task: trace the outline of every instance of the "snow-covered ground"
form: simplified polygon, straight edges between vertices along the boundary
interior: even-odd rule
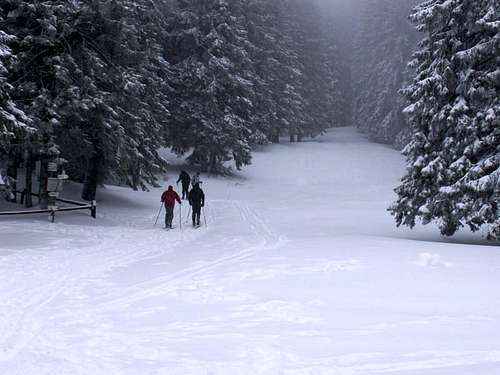
[[[397,229],[386,211],[404,167],[401,155],[389,148],[367,142],[352,129],[339,129],[318,140],[301,144],[272,146],[255,154],[254,164],[235,178],[205,178],[207,227],[194,230],[186,226],[168,232],[152,226],[159,206],[160,189],[145,194],[111,186],[100,192],[99,220],[93,221],[84,213],[59,215],[55,224],[48,223],[45,217],[0,220],[0,375],[135,375],[142,374],[189,375],[362,375],[389,373],[399,375],[500,375],[500,248],[466,232],[449,241],[441,238],[433,227],[412,231]],[[165,184],[175,181],[177,170],[173,170]]]

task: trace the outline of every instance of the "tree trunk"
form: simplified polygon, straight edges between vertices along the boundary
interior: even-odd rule
[[[32,200],[32,177],[34,166],[32,146],[28,145],[26,156],[26,160],[25,193],[25,207],[30,209],[33,205]]]
[[[135,165],[131,168],[131,182],[132,186],[131,186],[134,191],[138,191],[139,190],[139,186],[141,181],[140,177],[141,173],[141,169],[139,166]]]
[[[294,143],[295,141],[295,135],[291,133],[290,136],[290,143]]]
[[[280,134],[279,130],[276,130],[272,136],[271,137],[271,142],[274,143],[278,144],[280,141]]]
[[[82,199],[86,201],[91,201],[95,200],[96,196],[96,192],[100,177],[102,166],[103,157],[100,149],[96,148],[94,154],[90,158],[87,163],[87,167],[84,182],[82,193]]]
[[[48,209],[48,194],[47,190],[48,176],[48,156],[45,151],[41,153],[40,162],[39,186],[39,205],[41,209]]]
[[[209,172],[210,174],[214,174],[216,173],[217,163],[217,159],[216,152],[215,154],[214,152],[210,154],[209,168]]]
[[[297,136],[297,142],[302,142],[303,140],[303,134],[301,133],[300,132]]]
[[[12,161],[8,164],[7,171],[7,176],[11,178],[10,188],[14,194],[14,198],[13,198],[12,202],[16,203],[17,201],[17,196],[16,194],[17,188],[18,170],[20,162],[20,156],[18,150],[14,148],[10,157],[8,158]]]

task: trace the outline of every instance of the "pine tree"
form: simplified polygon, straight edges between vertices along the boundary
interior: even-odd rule
[[[212,0],[201,3],[194,1],[183,2],[180,12],[174,16],[174,31],[170,39],[170,62],[175,65],[176,77],[173,81],[177,96],[174,101],[172,117],[173,123],[169,132],[170,141],[175,151],[182,154],[193,148],[188,160],[194,165],[211,172],[220,172],[225,170],[224,163],[232,159],[238,169],[250,163],[251,157],[250,141],[252,133],[251,114],[253,110],[255,95],[252,85],[253,76],[252,65],[247,52],[247,35],[239,2],[229,3],[223,0]]]
[[[284,4],[285,8],[282,27],[285,35],[285,47],[294,58],[292,67],[295,74],[287,84],[287,89],[290,90],[290,103],[294,103],[296,110],[296,118],[288,123],[288,132],[291,143],[305,136],[308,128],[311,128],[314,121],[313,114],[309,111],[311,88],[314,84],[312,81],[313,66],[306,65],[312,62],[307,54],[311,51],[308,49],[308,42],[311,42],[310,27],[306,26],[304,16],[307,16],[307,11],[311,5],[298,0],[286,0]]]
[[[146,190],[146,184],[156,185],[157,174],[164,170],[165,163],[158,154],[158,150],[165,145],[164,136],[170,120],[169,99],[173,94],[169,83],[172,73],[169,65],[163,56],[164,52],[163,42],[166,37],[166,20],[159,7],[162,3],[155,3],[148,0],[135,1],[122,1],[120,11],[114,16],[121,24],[121,37],[115,41],[119,50],[125,52],[123,57],[116,58],[116,63],[122,71],[122,78],[113,105],[118,114],[125,132],[124,141],[119,145],[117,169],[113,169],[113,174],[120,181],[136,189],[140,187]]]
[[[136,188],[155,183],[158,172],[162,171],[165,163],[158,155],[169,116],[167,95],[168,91],[168,65],[162,57],[163,24],[161,15],[152,1],[101,1],[75,2],[62,7],[57,0],[28,5],[24,2],[11,0],[3,4],[10,17],[12,30],[19,36],[18,51],[18,63],[12,75],[16,95],[24,104],[23,109],[33,117],[44,140],[53,138],[68,161],[68,172],[73,179],[84,182],[83,199],[94,199],[97,185],[105,180],[124,183]]]
[[[412,64],[418,71],[414,82],[403,91],[411,104],[406,109],[413,131],[413,140],[405,149],[409,169],[397,191],[399,198],[391,209],[399,226],[403,224],[413,227],[418,217],[425,223],[436,221],[443,235],[452,235],[461,227],[466,225],[474,232],[484,227],[489,238],[500,239],[500,215],[498,206],[500,185],[500,69],[499,0],[429,0],[420,5],[410,17],[425,34]]]
[[[289,20],[289,9],[285,3],[268,0],[254,0],[247,2],[245,13],[250,44],[254,47],[250,54],[258,78],[254,82],[257,100],[254,111],[254,123],[257,130],[253,143],[279,142],[280,136],[299,126],[301,119],[304,114],[305,100],[299,94],[302,73],[302,69],[297,52],[297,46],[291,34],[292,29]]]
[[[368,134],[370,138],[378,142],[395,144],[402,147],[408,142],[408,125],[402,111],[406,105],[399,92],[407,80],[410,73],[406,66],[416,45],[415,33],[406,18],[416,0],[386,0],[376,1],[366,0],[361,4],[360,19],[354,48],[353,75],[353,88],[355,96],[354,107],[354,122],[357,127]]]
[[[67,14],[65,8],[55,1],[38,2],[33,4],[19,0],[7,0],[0,3],[0,8],[4,18],[3,26],[5,31],[15,37],[11,47],[16,59],[9,70],[8,81],[11,88],[10,92],[13,99],[30,120],[33,135],[22,134],[16,139],[17,147],[11,150],[8,156],[9,162],[8,175],[17,180],[17,171],[24,159],[27,170],[32,169],[34,157],[40,160],[40,176],[39,181],[40,206],[45,209],[48,203],[46,185],[48,159],[50,156],[48,151],[54,125],[58,123],[60,118],[55,101],[57,94],[56,78],[57,74],[57,59],[63,49],[61,40],[58,35],[57,27],[63,24]],[[31,178],[27,175],[27,182]],[[28,194],[31,184],[28,188]]]
[[[30,120],[21,109],[19,109],[8,93],[12,91],[12,87],[8,82],[9,67],[15,62],[15,58],[9,45],[14,41],[15,37],[0,30],[0,160],[6,158],[10,150],[10,145],[13,139],[21,139],[28,132],[35,130],[29,126]],[[4,22],[0,8],[0,25]]]

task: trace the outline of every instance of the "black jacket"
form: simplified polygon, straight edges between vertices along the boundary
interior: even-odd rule
[[[205,196],[203,191],[199,186],[195,186],[190,192],[188,197],[190,205],[195,206],[195,207],[204,206],[205,200]]]
[[[183,185],[189,185],[191,179],[188,173],[184,171],[183,170],[180,174],[179,178],[178,178],[177,182],[178,184],[181,180]]]

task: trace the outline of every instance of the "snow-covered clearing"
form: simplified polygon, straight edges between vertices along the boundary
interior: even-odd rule
[[[166,231],[152,226],[159,206],[160,189],[145,194],[114,187],[101,191],[97,222],[80,213],[59,215],[55,224],[48,223],[45,217],[0,220],[0,375],[114,375],[118,374],[213,375],[295,374],[300,375],[362,375],[388,373],[400,375],[500,375],[500,248],[465,232],[452,240],[442,240],[433,228],[418,229],[414,232],[396,228],[386,210],[403,169],[403,159],[395,150],[367,142],[352,129],[339,129],[318,140],[294,145],[285,144],[269,147],[255,155],[254,164],[234,179],[205,178],[207,228]],[[171,171],[170,183],[176,179],[177,171]]]

